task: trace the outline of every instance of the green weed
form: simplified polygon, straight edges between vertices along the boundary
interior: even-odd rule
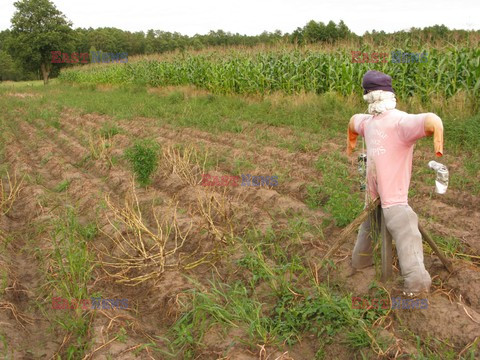
[[[71,183],[71,180],[70,180],[64,179],[66,180],[63,180],[59,183],[57,184],[53,190],[56,192],[62,192],[66,191],[69,187]]]
[[[87,298],[87,284],[90,279],[90,275],[92,267],[92,260],[87,248],[86,240],[91,240],[93,229],[91,224],[84,226],[79,223],[73,209],[67,209],[64,219],[58,221],[52,236],[54,246],[53,259],[55,262],[55,277],[52,282],[59,294],[63,295],[69,298],[80,299]]]
[[[121,132],[121,130],[116,124],[107,122],[103,124],[101,129],[100,130],[100,135],[105,139],[110,139]]]
[[[249,170],[253,170],[255,167],[250,160],[240,157],[241,158],[236,158],[233,163],[233,172],[236,174],[240,174],[248,172]]]
[[[150,177],[154,173],[158,166],[158,157],[159,145],[155,142],[151,140],[139,140],[134,143],[134,145],[125,151],[125,155],[129,162],[141,186],[147,186],[151,181]]]
[[[412,355],[415,360],[434,360],[439,359],[452,360],[456,359],[461,360],[473,360],[478,358],[478,354],[477,349],[480,338],[477,338],[473,344],[463,356],[459,356],[451,344],[449,344],[443,340],[439,340],[435,338],[427,337],[423,339],[420,336],[412,334],[415,340],[417,349],[417,354]]]
[[[208,330],[216,324],[222,325],[226,327],[234,327],[245,326],[250,337],[261,339],[264,343],[268,342],[268,328],[266,328],[268,319],[262,316],[262,304],[253,299],[247,288],[237,281],[233,285],[210,283],[209,291],[195,290],[190,291],[191,304],[183,304],[184,309],[186,310],[172,328],[171,334],[175,337],[171,344],[173,348],[180,349],[183,353],[183,358],[189,359],[193,356],[195,348],[201,345],[203,337]]]
[[[13,359],[8,353],[8,343],[6,337],[3,333],[0,333],[0,339],[1,343],[3,346],[2,353],[4,357],[5,360],[8,360]]]
[[[56,221],[52,234],[53,250],[48,268],[48,284],[53,290],[54,295],[68,300],[75,299],[88,299],[88,284],[90,280],[93,267],[93,259],[87,248],[87,240],[91,239],[93,226],[89,225],[84,226],[80,224],[73,209],[67,208],[63,218]],[[74,359],[83,356],[89,345],[87,341],[90,322],[87,313],[83,314],[81,309],[57,312],[54,321],[74,336],[65,352],[66,359]]]
[[[345,226],[354,220],[363,207],[363,203],[360,196],[360,190],[358,193],[352,192],[352,186],[358,186],[359,182],[350,180],[347,158],[335,153],[330,157],[320,156],[315,165],[316,169],[320,171],[322,175],[322,179],[321,184],[316,184],[307,186],[307,197],[305,201],[308,206],[312,208],[317,208],[321,206],[331,214],[334,219],[337,226]]]
[[[346,334],[346,342],[351,348],[358,349],[364,348],[369,346],[371,341],[368,335],[365,331],[365,330],[361,328],[358,328],[351,331]]]
[[[284,341],[291,346],[299,340],[302,333],[311,332],[320,338],[322,337],[331,338],[341,330],[347,329],[354,326],[358,320],[358,316],[352,311],[350,298],[341,298],[330,294],[328,290],[324,289],[316,295],[299,294],[304,296],[297,296],[288,291],[280,296],[273,311],[273,314],[271,318],[274,325],[274,332]]]
[[[445,254],[448,257],[452,258],[457,256],[457,253],[465,253],[465,248],[459,239],[452,236],[442,237],[444,236],[433,235],[434,241]]]

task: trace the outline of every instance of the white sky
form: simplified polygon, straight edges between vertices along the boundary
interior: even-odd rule
[[[361,0],[239,0],[235,1],[221,0],[138,0],[130,1],[106,0],[53,0],[54,4],[72,21],[74,27],[112,27],[132,31],[146,31],[150,29],[177,32],[187,35],[204,34],[211,30],[222,30],[240,34],[256,35],[265,30],[272,32],[277,29],[283,32],[291,32],[298,27],[302,27],[310,20],[327,22],[331,19],[337,23],[342,19],[352,31],[360,35],[373,29],[389,32],[417,27],[423,27],[438,24],[444,24],[450,28],[480,30],[480,0]],[[10,20],[15,10],[14,0],[0,0],[0,31],[10,27]]]

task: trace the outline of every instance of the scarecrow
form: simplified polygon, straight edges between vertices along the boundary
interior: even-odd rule
[[[434,149],[436,156],[441,157],[443,153],[443,125],[441,119],[433,113],[411,114],[395,109],[396,101],[391,77],[379,71],[368,71],[363,78],[364,99],[368,104],[368,114],[355,114],[350,120],[348,127],[348,136],[347,153],[350,155],[355,147],[358,134],[364,137],[367,151],[367,201],[379,196],[386,226],[396,243],[396,247],[402,275],[404,280],[404,293],[417,294],[430,291],[431,278],[424,265],[422,237],[418,227],[418,217],[408,204],[408,193],[411,175],[414,144],[420,138],[433,135]],[[372,222],[370,218],[362,223],[352,255],[352,266],[356,269],[361,269],[372,265]]]

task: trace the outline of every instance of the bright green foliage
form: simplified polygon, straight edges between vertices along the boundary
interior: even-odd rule
[[[157,157],[159,145],[151,140],[139,140],[131,147],[126,150],[125,155],[129,161],[137,178],[141,186],[146,186],[151,182],[150,177],[154,172],[158,165],[158,159]]]
[[[6,52],[2,50],[0,50],[0,81],[6,80],[9,79],[14,79],[19,71],[16,69],[16,65],[12,57]]]
[[[48,77],[52,67],[52,51],[62,51],[70,50],[72,39],[72,33],[71,24],[50,0],[22,0],[14,3],[17,11],[12,18],[12,36],[10,46],[16,58],[20,60],[26,68],[37,71],[41,69],[43,75],[44,83],[48,83]]]
[[[349,299],[345,298],[326,296],[311,296],[303,297],[299,299],[290,292],[286,292],[279,299],[273,311],[273,316],[270,317],[274,331],[283,340],[290,345],[296,342],[301,333],[308,331],[312,332],[319,337],[325,336],[330,338],[346,326],[351,326],[355,324],[355,319],[352,312]]]
[[[404,98],[417,93],[424,99],[435,93],[447,97],[454,96],[460,89],[477,96],[480,92],[480,49],[465,48],[442,51],[427,48],[427,63],[396,63],[389,61],[385,63],[353,63],[350,51],[346,49],[331,53],[307,51],[273,51],[254,54],[235,52],[221,55],[211,54],[179,56],[169,61],[142,61],[124,64],[110,64],[69,69],[62,72],[60,76],[62,80],[82,83],[131,84],[155,86],[182,85],[190,84],[218,93],[262,94],[280,91],[291,94],[301,92],[324,93],[330,91],[336,91],[345,95],[361,91],[361,80],[365,72],[371,69],[383,71],[392,76],[394,89],[399,97]],[[378,50],[360,49],[370,53]]]

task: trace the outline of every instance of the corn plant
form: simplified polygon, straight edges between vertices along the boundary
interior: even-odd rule
[[[328,52],[289,50],[272,50],[256,53],[232,51],[220,54],[196,54],[172,56],[166,60],[142,60],[126,64],[107,64],[70,68],[61,72],[60,79],[64,81],[91,84],[124,84],[158,86],[193,85],[217,93],[260,94],[279,92],[291,94],[305,91],[319,93],[334,91],[347,95],[353,92],[361,92],[361,80],[364,73],[371,69],[383,71],[392,75],[394,88],[399,97],[404,98],[417,94],[425,98],[433,94],[438,94],[448,98],[460,91],[476,96],[480,93],[480,48],[453,48],[448,50],[426,49],[391,49],[384,51],[389,53],[388,61],[375,63],[352,63],[351,51],[360,49],[344,49],[333,52]],[[422,63],[417,62],[401,63],[390,61],[390,51],[398,51],[409,52],[427,52],[427,61]],[[359,51],[370,53],[379,50],[366,47]]]

